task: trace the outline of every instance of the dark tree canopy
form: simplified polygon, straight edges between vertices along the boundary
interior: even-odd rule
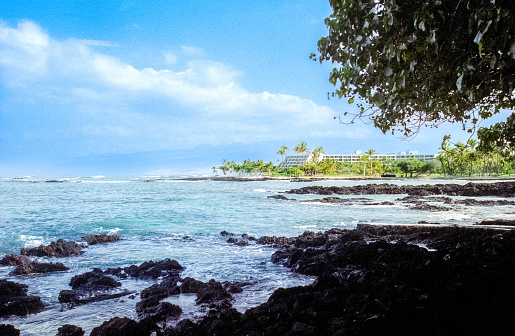
[[[459,122],[472,133],[481,119],[486,119],[503,109],[513,109],[515,105],[515,0],[329,0],[334,12],[325,22],[329,29],[328,36],[320,39],[318,43],[319,56],[312,54],[313,58],[340,64],[332,72],[329,79],[336,87],[335,96],[348,97],[351,104],[358,95],[362,99],[361,112],[351,118],[371,121],[384,132],[400,131],[406,137],[413,136],[421,126],[436,126],[443,122]]]

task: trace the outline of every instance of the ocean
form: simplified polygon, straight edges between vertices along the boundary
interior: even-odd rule
[[[266,198],[284,191],[309,185],[336,186],[350,186],[368,183],[385,183],[380,181],[322,181],[310,182],[264,181],[238,182],[203,180],[191,181],[175,178],[149,177],[96,177],[59,178],[48,179],[33,177],[0,179],[0,258],[9,254],[19,254],[21,248],[45,245],[58,239],[80,241],[82,236],[107,233],[120,235],[121,241],[87,247],[82,256],[56,259],[35,258],[43,262],[62,262],[71,269],[67,271],[42,275],[16,276],[8,275],[13,268],[0,266],[0,278],[28,285],[30,295],[39,295],[47,306],[44,312],[24,317],[0,318],[0,324],[11,324],[20,329],[22,335],[55,335],[59,326],[73,324],[82,327],[86,332],[115,316],[136,318],[135,306],[139,298],[133,299],[126,297],[88,304],[69,309],[58,302],[59,291],[70,288],[68,284],[72,277],[98,268],[123,267],[151,260],[175,259],[186,269],[180,274],[204,281],[242,281],[250,283],[242,292],[234,295],[234,307],[241,312],[265,302],[273,291],[280,287],[288,287],[311,284],[315,278],[296,274],[281,266],[271,263],[270,258],[275,250],[271,247],[255,244],[239,246],[227,242],[227,238],[219,234],[224,231],[256,237],[267,236],[297,236],[306,231],[324,231],[332,228],[353,229],[359,223],[385,223],[412,224],[421,221],[446,225],[470,225],[486,219],[515,219],[515,206],[474,206],[456,205],[446,211],[430,211],[414,210],[397,199],[405,195],[349,195],[344,198],[368,198],[373,202],[391,201],[394,205],[346,205],[299,201],[323,198],[317,195],[285,195],[295,201]],[[203,314],[194,303],[195,295],[184,295],[169,297],[167,301],[180,305],[184,312],[182,318],[197,318]],[[122,281],[122,288],[139,292],[156,281],[127,279]],[[402,179],[387,182],[400,184],[469,183],[465,180],[418,180]],[[494,197],[475,197],[489,200],[502,199]]]

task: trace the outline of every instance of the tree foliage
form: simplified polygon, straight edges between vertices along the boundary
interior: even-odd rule
[[[328,36],[320,39],[318,43],[319,55],[311,54],[312,58],[339,64],[331,73],[329,81],[337,87],[333,95],[349,98],[351,104],[357,96],[361,97],[360,112],[349,115],[351,119],[343,122],[352,122],[357,118],[371,122],[385,133],[399,131],[407,138],[417,133],[421,126],[436,126],[445,121],[462,123],[472,133],[480,121],[490,117],[501,109],[513,109],[515,105],[515,7],[512,0],[329,0],[334,12],[324,21],[329,29]]]
[[[438,170],[444,175],[457,176],[487,176],[507,174],[510,175],[513,173],[513,155],[507,152],[504,147],[496,146],[495,142],[491,143],[487,148],[478,146],[476,139],[469,139],[465,144],[460,142],[454,143],[450,142],[451,136],[445,136],[436,159],[439,164]]]

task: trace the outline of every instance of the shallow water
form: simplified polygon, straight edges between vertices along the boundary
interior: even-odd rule
[[[123,238],[119,242],[88,247],[81,257],[57,259],[69,267],[69,271],[39,276],[23,277],[9,276],[12,267],[0,267],[0,277],[29,285],[29,294],[41,296],[48,309],[42,313],[22,318],[14,317],[0,319],[0,323],[13,324],[22,331],[22,335],[56,335],[58,327],[66,323],[78,325],[88,331],[114,316],[136,317],[134,307],[139,298],[124,297],[67,309],[56,301],[60,290],[69,289],[68,283],[71,277],[97,268],[122,267],[150,260],[175,259],[187,269],[180,274],[204,281],[244,281],[252,283],[236,296],[234,305],[240,312],[264,302],[276,288],[310,284],[314,279],[290,273],[287,269],[269,262],[273,248],[257,245],[241,247],[228,243],[219,233],[224,230],[238,234],[246,233],[257,238],[264,235],[297,236],[306,230],[321,231],[333,228],[354,228],[358,222],[398,223],[437,222],[447,225],[469,225],[483,220],[496,218],[515,219],[515,206],[479,207],[453,206],[452,211],[434,212],[412,210],[396,200],[404,195],[349,195],[344,198],[364,197],[377,201],[393,201],[395,206],[382,206],[342,205],[298,202],[323,197],[314,195],[286,195],[297,201],[285,201],[265,198],[283,191],[309,185],[327,185],[349,186],[367,183],[381,183],[376,181],[325,181],[293,183],[286,181],[235,182],[206,181],[190,182],[169,180],[149,182],[139,177],[115,178],[99,177],[66,179],[66,183],[46,183],[37,178],[0,179],[0,257],[6,254],[18,254],[22,247],[32,247],[62,239],[80,241],[82,236],[105,233],[117,233]],[[182,306],[185,317],[194,317],[200,314],[189,296],[168,299]],[[154,281],[121,280],[123,288],[140,292]],[[443,183],[451,181],[398,180],[387,183],[410,184]],[[452,183],[464,184],[470,181],[452,181]],[[498,199],[490,197],[477,199]]]

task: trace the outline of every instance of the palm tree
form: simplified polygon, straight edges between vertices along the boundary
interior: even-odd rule
[[[322,147],[316,147],[312,152],[312,158],[315,163],[317,163],[319,161],[320,157],[321,154],[325,154]]]
[[[230,170],[229,163],[226,159],[223,159],[223,165],[218,168],[218,169],[222,170],[223,174],[226,175],[227,171],[229,171]]]
[[[372,167],[373,160],[372,162],[372,156],[375,152],[375,150],[371,149],[370,149],[365,153],[368,155],[368,159],[370,162],[370,174],[372,177],[373,172]]]
[[[360,158],[360,162],[364,163],[363,164],[363,177],[365,177],[366,173],[365,175],[366,169],[366,165],[368,158],[366,154],[363,155],[362,154]]]
[[[310,150],[311,149],[307,148],[307,143],[303,141],[293,149],[298,154],[308,152],[309,154]]]
[[[284,158],[286,153],[286,150],[290,150],[289,149],[288,147],[283,145],[277,153],[278,155],[279,153],[282,157],[282,162],[284,162]]]

